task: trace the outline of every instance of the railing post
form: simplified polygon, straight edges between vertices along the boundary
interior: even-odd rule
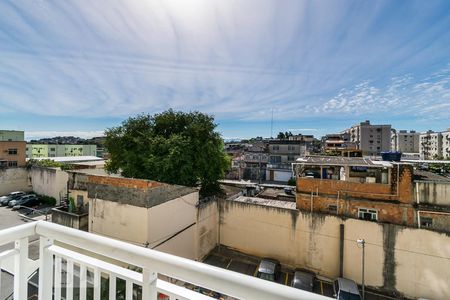
[[[143,275],[142,296],[142,300],[157,300],[157,289],[156,285],[157,281],[157,273],[151,271],[147,269],[143,269]]]
[[[23,238],[15,242],[15,248],[19,252],[15,255],[14,266],[14,300],[26,300],[28,297],[27,292],[28,294],[28,278],[27,274],[28,254],[28,238]]]
[[[53,240],[49,238],[45,237],[40,237],[40,249],[39,256],[40,260],[39,269],[39,285],[38,300],[52,300],[53,276],[53,255],[47,251],[47,248],[53,244]]]

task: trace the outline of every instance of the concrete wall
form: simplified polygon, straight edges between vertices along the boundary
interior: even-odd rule
[[[10,168],[6,169],[0,169],[0,195],[5,195],[10,193],[14,191],[31,191],[32,187],[28,180],[28,173],[27,169],[23,168]]]
[[[55,198],[57,201],[57,205],[60,204],[60,196],[67,194],[67,189],[68,173],[57,168],[53,168],[33,167],[29,172],[29,176],[31,184],[35,193],[41,195],[46,195]]]
[[[219,218],[218,201],[209,201],[211,202],[204,203],[200,205],[197,210],[197,232],[196,239],[197,251],[196,256],[198,260],[200,260],[210,253],[209,252],[217,246],[219,242]]]
[[[61,210],[57,208],[53,208],[52,211],[52,222],[58,224],[69,227],[85,231],[88,231],[88,224],[89,218],[88,213],[78,214],[70,213],[66,211]]]
[[[149,208],[131,205],[119,202],[103,200],[96,198],[90,198],[89,207],[89,232],[107,236],[176,255],[191,259],[197,259],[197,231],[196,227],[197,219],[197,211],[196,204],[198,200],[198,191]]]
[[[146,245],[148,234],[148,213],[146,208],[99,199],[95,199],[90,199],[89,206],[89,232],[98,234],[118,239],[140,245]]]
[[[448,235],[421,229],[410,229],[398,225],[382,224],[351,219],[346,220],[336,217],[246,203],[225,201],[220,203],[220,243],[243,252],[262,257],[273,257],[290,266],[307,268],[321,275],[333,279],[339,276],[339,226],[344,223],[344,276],[359,282],[361,281],[361,250],[356,243],[356,239],[363,237],[366,241],[366,266],[365,281],[367,285],[399,292],[409,297],[425,297],[435,299],[450,299],[450,239]]]
[[[450,206],[450,182],[440,182],[416,181],[415,184],[415,191],[414,195],[415,197],[415,202],[422,204],[440,205],[445,206]]]
[[[153,207],[148,210],[148,235],[147,239],[150,248],[154,248],[169,253],[191,259],[196,259],[195,250],[195,243],[196,205],[198,198],[198,191]],[[156,246],[164,242],[163,245],[156,247]]]

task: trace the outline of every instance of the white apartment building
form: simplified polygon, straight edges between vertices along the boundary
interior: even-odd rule
[[[446,159],[450,158],[450,128],[448,128],[448,130],[444,132],[442,132],[442,155],[444,159]]]
[[[420,151],[420,155],[422,159],[434,159],[442,157],[442,134],[443,133],[439,132],[428,131],[428,132],[421,134],[420,135],[420,145],[419,149]]]
[[[372,125],[369,120],[364,121],[359,124],[355,125],[348,129],[344,130],[344,133],[348,133],[349,137],[349,141],[354,143],[357,145],[358,149],[362,151],[363,155],[375,155],[379,154],[384,151],[391,151],[391,125]]]
[[[391,149],[394,151],[399,151],[403,153],[420,153],[420,133],[413,131],[401,130],[397,131],[394,129],[392,129],[391,142]]]

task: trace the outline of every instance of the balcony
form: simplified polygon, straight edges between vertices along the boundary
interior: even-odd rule
[[[14,248],[0,252],[0,267],[13,269],[14,277],[14,289],[13,296],[15,300],[24,300],[28,298],[28,283],[32,274],[39,273],[38,285],[38,300],[62,299],[71,300],[77,298],[81,300],[120,299],[130,300],[137,299],[196,299],[207,300],[212,298],[173,282],[181,282],[227,295],[225,299],[237,298],[242,299],[330,299],[326,297],[222,269],[179,257],[116,240],[43,221],[39,221],[5,229],[0,231],[0,246],[14,242]],[[39,240],[39,257],[36,261],[29,258],[29,246]],[[125,288],[121,287],[124,294],[119,293],[119,282],[124,283]]]

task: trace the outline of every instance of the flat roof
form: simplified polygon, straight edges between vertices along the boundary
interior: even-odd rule
[[[450,177],[443,176],[429,171],[421,170],[414,170],[414,181],[426,181],[445,182],[450,183]]]
[[[373,160],[369,158],[359,157],[351,157],[329,156],[307,156],[298,158],[294,164],[312,165],[333,166],[354,166],[377,167],[381,168],[384,167],[393,167],[393,163],[386,161],[377,160]]]
[[[242,196],[240,196],[235,199],[229,201],[239,202],[258,205],[282,208],[292,210],[296,210],[296,204],[295,202],[287,201],[275,200],[262,198],[252,197]]]
[[[105,159],[94,156],[68,156],[64,157],[43,157],[33,158],[31,159],[38,160],[51,160],[57,162],[65,163],[76,162],[82,162],[101,161],[105,161],[103,160]]]
[[[405,162],[414,163],[420,163],[437,164],[450,164],[450,160],[431,160],[413,159],[402,159],[401,161]]]

